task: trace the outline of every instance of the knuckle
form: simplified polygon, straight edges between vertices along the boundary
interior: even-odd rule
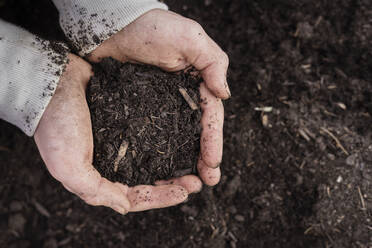
[[[222,160],[218,155],[218,157],[207,154],[205,160],[207,161],[205,161],[208,167],[213,168],[218,168],[222,162]]]
[[[203,31],[203,29],[201,25],[196,21],[191,19],[189,19],[189,25],[192,29],[194,31]]]
[[[219,111],[222,116],[222,118],[221,118],[223,122],[224,108],[224,106],[222,101],[221,99],[217,99],[219,100],[217,103],[216,110]]]
[[[197,37],[205,38],[205,35],[201,35],[204,34],[204,30],[202,26],[197,22],[191,19],[188,19],[188,22],[186,26],[185,24],[186,31],[185,29],[186,33],[190,34],[190,37],[193,37],[194,40],[196,36]]]
[[[102,183],[102,177],[99,181],[94,187],[88,186],[82,181],[80,180],[76,180],[73,188],[76,190],[72,191],[79,196],[83,201],[90,205],[96,206],[101,205],[102,205],[101,199],[99,194]]]
[[[86,203],[90,205],[95,206],[100,205],[98,200],[97,195],[98,194],[95,193],[91,194],[86,194],[88,195],[83,194],[78,196]]]

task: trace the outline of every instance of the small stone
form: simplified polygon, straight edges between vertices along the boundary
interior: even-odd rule
[[[338,176],[337,180],[336,181],[337,183],[341,183],[343,180],[342,176]]]
[[[245,217],[241,215],[237,215],[234,217],[236,221],[237,220],[239,222],[244,222],[245,221]]]
[[[334,155],[330,153],[327,155],[328,158],[333,161],[334,159],[335,161],[335,155]]]
[[[353,154],[349,156],[346,158],[346,164],[352,166],[356,165],[357,161],[358,154],[357,156],[357,154]]]

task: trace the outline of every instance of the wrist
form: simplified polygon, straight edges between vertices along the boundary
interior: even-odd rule
[[[66,82],[70,84],[77,84],[78,86],[82,86],[85,89],[90,79],[90,78],[93,74],[92,70],[91,65],[81,58],[71,53],[67,55],[68,59],[68,62],[62,75],[60,79],[60,84],[65,84]]]

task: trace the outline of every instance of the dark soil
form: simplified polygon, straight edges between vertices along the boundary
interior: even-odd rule
[[[189,96],[193,98],[194,105],[200,102],[199,87],[200,80],[186,72],[178,74],[165,72],[155,67],[143,65],[123,64],[112,59],[106,59],[94,67],[95,74],[88,87],[87,98],[91,113],[95,147],[94,154],[94,164],[101,174],[110,180],[124,183],[129,185],[152,184],[155,180],[168,179],[175,175],[178,176],[195,172],[200,148],[199,142],[200,138],[200,121],[201,113],[200,108],[193,111],[178,89],[186,89]]]
[[[372,248],[372,23],[372,2],[368,0],[299,1],[283,0],[279,1],[257,0],[246,1],[210,0],[185,0],[181,1],[167,1],[172,9],[200,22],[213,39],[228,53],[230,60],[229,83],[233,97],[225,103],[224,159],[221,165],[223,176],[220,184],[213,188],[205,188],[186,203],[176,207],[121,216],[106,208],[89,206],[68,192],[47,173],[32,141],[5,122],[0,122],[0,247],[218,247],[315,247]],[[27,27],[44,23],[44,18],[57,15],[51,6],[17,0],[19,8],[28,8],[28,13],[38,10],[39,16],[29,16]],[[43,26],[42,33],[54,33],[58,24]],[[272,107],[269,112],[255,111],[257,107]]]

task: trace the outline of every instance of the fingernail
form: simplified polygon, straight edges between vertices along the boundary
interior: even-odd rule
[[[211,168],[215,169],[219,168],[221,164],[221,162],[218,162],[220,163],[216,163],[218,164]]]
[[[126,215],[129,211],[125,208],[121,206],[116,205],[116,206],[113,207],[114,210],[123,215]]]
[[[193,194],[197,194],[201,192],[202,190],[202,188],[200,188],[200,189],[194,192],[189,193],[190,195]]]
[[[226,81],[225,84],[225,88],[229,99],[231,96],[231,92],[227,83]]]

